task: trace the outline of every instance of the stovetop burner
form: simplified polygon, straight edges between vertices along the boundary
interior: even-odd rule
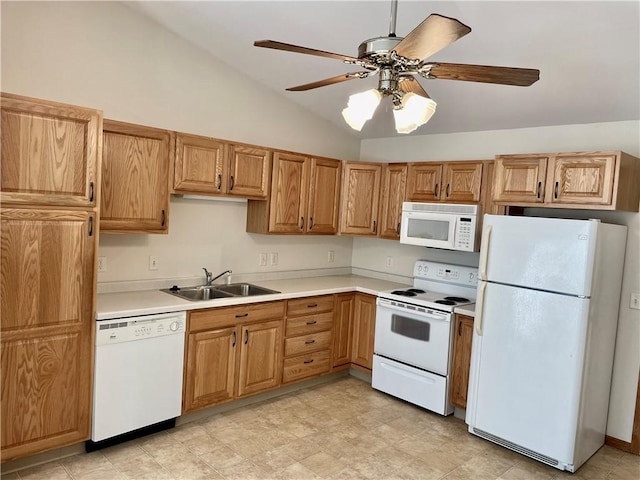
[[[456,303],[460,303],[464,302],[465,303],[469,303],[470,301],[469,299],[462,297],[452,296],[443,297],[445,298],[443,299],[446,300],[451,301]]]
[[[412,292],[418,294],[422,294],[426,293],[426,291],[422,289],[414,288],[410,288],[406,290],[409,292]]]
[[[457,302],[450,300],[442,299],[438,299],[440,300],[435,300],[434,303],[445,305],[456,305]]]
[[[409,297],[411,297],[418,296],[416,295],[418,294],[410,289],[408,290],[396,290],[391,292],[392,294],[397,295]]]

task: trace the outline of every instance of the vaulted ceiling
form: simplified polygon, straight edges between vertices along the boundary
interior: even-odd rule
[[[431,13],[455,18],[472,28],[472,32],[431,57],[433,61],[540,69],[540,80],[529,87],[521,87],[436,79],[420,79],[422,86],[438,104],[434,117],[411,135],[505,129],[553,125],[590,123],[640,119],[640,2],[516,1],[420,1],[398,0],[396,32],[403,37]],[[390,1],[269,1],[125,2],[132,8],[154,19],[165,27],[209,52],[214,57],[301,106],[361,138],[378,138],[396,136],[390,98],[383,99],[375,115],[360,132],[353,131],[343,121],[341,114],[350,94],[377,87],[377,77],[357,79],[304,92],[286,92],[286,88],[323,79],[359,69],[333,59],[254,47],[254,40],[269,39],[356,57],[358,45],[364,40],[389,34]]]

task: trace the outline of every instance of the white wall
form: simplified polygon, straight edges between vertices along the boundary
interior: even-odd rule
[[[101,109],[107,118],[348,160],[358,159],[359,141],[272,91],[252,81],[119,2],[2,2],[2,91]],[[351,266],[351,239],[321,236],[270,237],[245,233],[246,204],[200,201],[171,198],[169,235],[100,235],[99,255],[107,257],[107,272],[99,274],[98,282],[174,278],[200,275],[202,265],[216,272],[229,268],[239,273]],[[278,267],[258,267],[258,254],[265,252],[279,252]],[[152,273],[148,269],[148,255],[158,255],[160,268]],[[335,262],[327,263],[327,250],[335,250]]]
[[[362,141],[360,160],[384,162],[491,159],[498,154],[576,151],[621,150],[640,157],[640,121],[625,121],[619,122],[520,129],[368,140]],[[629,309],[630,293],[640,291],[640,213],[557,210],[531,210],[531,214],[580,218],[599,218],[607,222],[628,225],[628,239],[623,279],[609,418],[607,434],[630,443],[631,438],[640,364],[640,311]],[[352,264],[356,268],[410,276],[413,262],[420,257],[463,264],[478,264],[478,254],[448,252],[403,245],[384,240],[368,239],[354,239]],[[394,268],[385,267],[386,256],[393,256]]]

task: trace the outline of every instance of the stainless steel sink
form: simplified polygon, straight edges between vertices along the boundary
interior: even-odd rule
[[[251,296],[268,294],[281,293],[270,289],[247,283],[236,283],[234,284],[223,285],[215,287],[216,289],[230,294],[234,296]]]
[[[196,287],[188,287],[182,288],[162,289],[161,291],[192,301],[209,300],[219,298],[226,298],[231,297],[234,295],[218,290],[214,287],[202,286]]]
[[[247,283],[237,283],[228,285],[212,286],[204,286],[186,287],[180,288],[176,286],[169,289],[161,289],[161,291],[167,293],[192,301],[200,301],[220,298],[241,297],[280,293],[280,292],[255,285]]]

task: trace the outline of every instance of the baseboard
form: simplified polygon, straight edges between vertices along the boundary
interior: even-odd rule
[[[607,445],[629,453],[634,453],[631,442],[627,442],[607,435],[605,437],[605,444]]]

